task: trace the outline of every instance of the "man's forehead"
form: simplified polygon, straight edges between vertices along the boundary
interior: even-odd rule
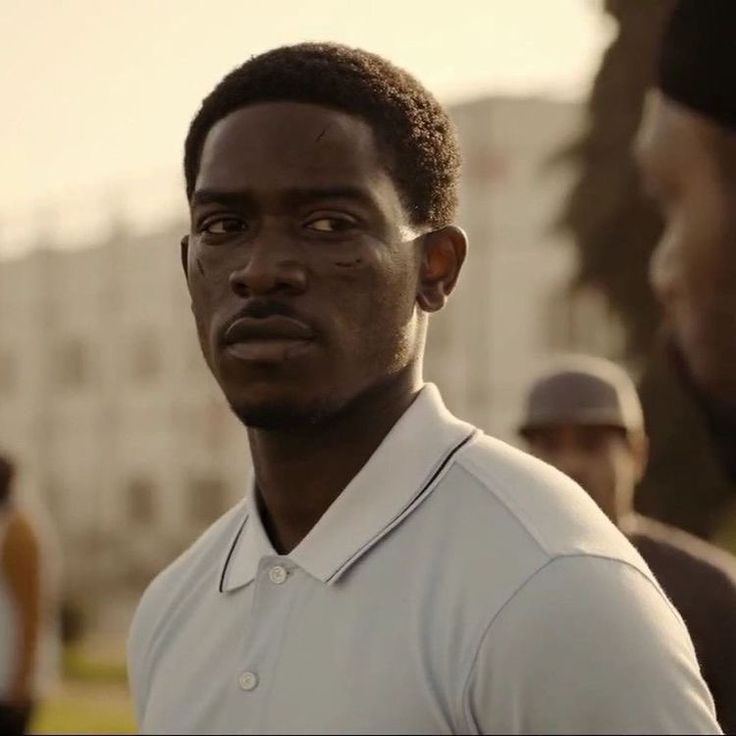
[[[253,105],[236,110],[215,124],[205,140],[194,190],[244,191],[350,187],[369,191],[378,196],[396,188],[378,152],[370,126],[359,118],[342,112],[311,104],[278,102]]]
[[[276,165],[286,162],[311,163],[317,164],[327,162],[335,164],[370,166],[378,163],[378,152],[372,129],[365,121],[353,115],[313,104],[286,102],[271,102],[250,105],[231,112],[213,125],[204,142],[200,166],[210,165],[224,158],[256,162],[268,161]]]

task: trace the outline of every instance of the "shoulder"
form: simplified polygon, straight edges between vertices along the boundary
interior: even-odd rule
[[[28,513],[20,509],[14,509],[8,512],[6,523],[6,538],[24,541],[36,541],[38,536],[37,525]]]
[[[208,584],[217,585],[219,580],[219,574],[225,561],[229,545],[244,517],[246,503],[242,501],[227,512],[210,526],[191,546],[154,578],[145,591],[140,601],[135,615],[132,629],[132,633],[140,633],[140,629],[149,627],[153,620],[164,618],[167,609],[177,604],[182,596],[186,595],[198,581],[204,578]]]
[[[2,549],[4,559],[28,555],[37,552],[38,544],[38,534],[36,526],[31,518],[21,510],[13,509],[7,513]]]
[[[722,596],[728,596],[736,605],[736,557],[726,551],[719,548],[684,531],[649,518],[637,516],[627,527],[627,534],[657,576],[669,577],[675,574],[684,579],[689,576],[692,585],[698,587],[703,595],[709,590],[713,592],[719,591]]]
[[[542,636],[545,629],[565,631],[584,647],[605,648],[610,642],[605,632],[619,629],[629,631],[629,640],[634,641],[641,635],[641,645],[650,634],[650,629],[658,627],[689,644],[683,622],[651,576],[644,570],[623,560],[587,554],[571,555],[552,558],[525,581],[497,614],[489,626],[489,631],[523,632],[524,638],[534,631],[534,636]],[[589,635],[600,635],[600,639],[592,640]],[[548,615],[552,610],[554,615],[550,621]],[[585,642],[587,629],[589,640]]]
[[[721,570],[727,576],[736,582],[736,556],[721,548],[679,528],[648,517],[636,515],[631,528],[632,537],[637,535],[671,549],[677,553],[698,563]]]
[[[217,586],[230,544],[243,520],[245,512],[245,501],[241,501],[215,522],[184,552],[157,576],[148,586],[139,603],[132,622],[128,639],[128,655],[131,684],[136,689],[144,675],[145,664],[164,624],[173,610],[179,607],[188,596],[195,595],[202,586]]]
[[[568,555],[591,555],[621,560],[646,572],[646,567],[636,551],[577,483],[551,466],[503,442],[481,434],[458,454],[456,469],[466,477],[460,484],[466,492],[463,496],[475,496],[473,511],[501,521],[517,538],[519,543],[527,547],[536,547],[545,561]]]
[[[536,579],[563,578],[569,566],[571,576],[580,574],[595,576],[600,568],[608,575],[609,562],[645,579],[658,591],[658,586],[640,555],[577,484],[548,465],[499,441],[478,435],[458,453],[427,500],[409,518],[414,532],[405,536],[403,544],[411,548],[408,553],[422,560],[420,567],[428,589],[443,591],[435,609],[440,619],[455,616],[448,602],[462,601],[463,625],[468,652],[475,652],[489,623],[504,610],[518,593]],[[541,600],[539,610],[554,616],[554,603]],[[574,582],[567,587],[572,592]]]
[[[470,717],[488,729],[489,722],[506,732],[543,732],[545,724],[553,723],[566,732],[640,732],[717,732],[710,697],[701,679],[695,654],[683,622],[651,577],[636,566],[620,560],[586,554],[557,557],[528,578],[489,624],[468,680],[466,692]]]

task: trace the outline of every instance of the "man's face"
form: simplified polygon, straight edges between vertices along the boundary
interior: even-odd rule
[[[206,139],[190,205],[191,221],[188,250],[184,253],[192,307],[204,356],[236,414],[250,427],[283,428],[313,423],[340,410],[363,393],[395,376],[420,358],[424,323],[416,302],[421,255],[418,240],[369,126],[359,118],[315,105],[281,102],[252,105],[232,113],[213,126]]]
[[[575,480],[593,499],[608,517],[616,523],[631,512],[635,487],[643,471],[643,460],[634,442],[621,429],[607,426],[592,426],[572,424],[560,424],[535,428],[528,431],[525,436],[530,452]]]
[[[664,310],[666,322],[695,380],[708,395],[736,406],[736,185],[736,141],[732,141],[712,123],[668,100],[658,93],[652,93],[637,144],[637,153],[646,187],[660,205],[665,221],[665,231],[651,262],[651,282]],[[730,147],[734,168],[731,176],[725,174]]]

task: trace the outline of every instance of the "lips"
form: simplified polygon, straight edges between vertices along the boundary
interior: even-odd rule
[[[277,340],[309,340],[315,337],[310,327],[295,319],[283,316],[273,316],[264,318],[243,317],[232,323],[226,330],[224,334],[224,344],[229,345],[252,341]]]
[[[293,357],[309,347],[314,337],[314,331],[301,321],[286,316],[271,316],[262,318],[243,317],[232,323],[224,332],[223,340],[226,353],[237,360],[261,362],[277,362]]]

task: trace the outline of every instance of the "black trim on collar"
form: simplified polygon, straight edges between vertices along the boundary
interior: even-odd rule
[[[231,559],[243,530],[248,519],[249,514],[247,513],[241,524],[232,542],[224,564],[222,570],[218,587],[219,593],[224,593],[224,587],[225,577],[227,573]]]
[[[424,497],[447,466],[464,446],[477,436],[479,431],[476,427],[458,443],[444,458],[431,476],[407,506],[371,540],[364,545],[330,575],[325,582],[329,583],[339,576],[352,564],[354,560],[362,555],[388,532],[407,514],[408,510],[412,508]]]

